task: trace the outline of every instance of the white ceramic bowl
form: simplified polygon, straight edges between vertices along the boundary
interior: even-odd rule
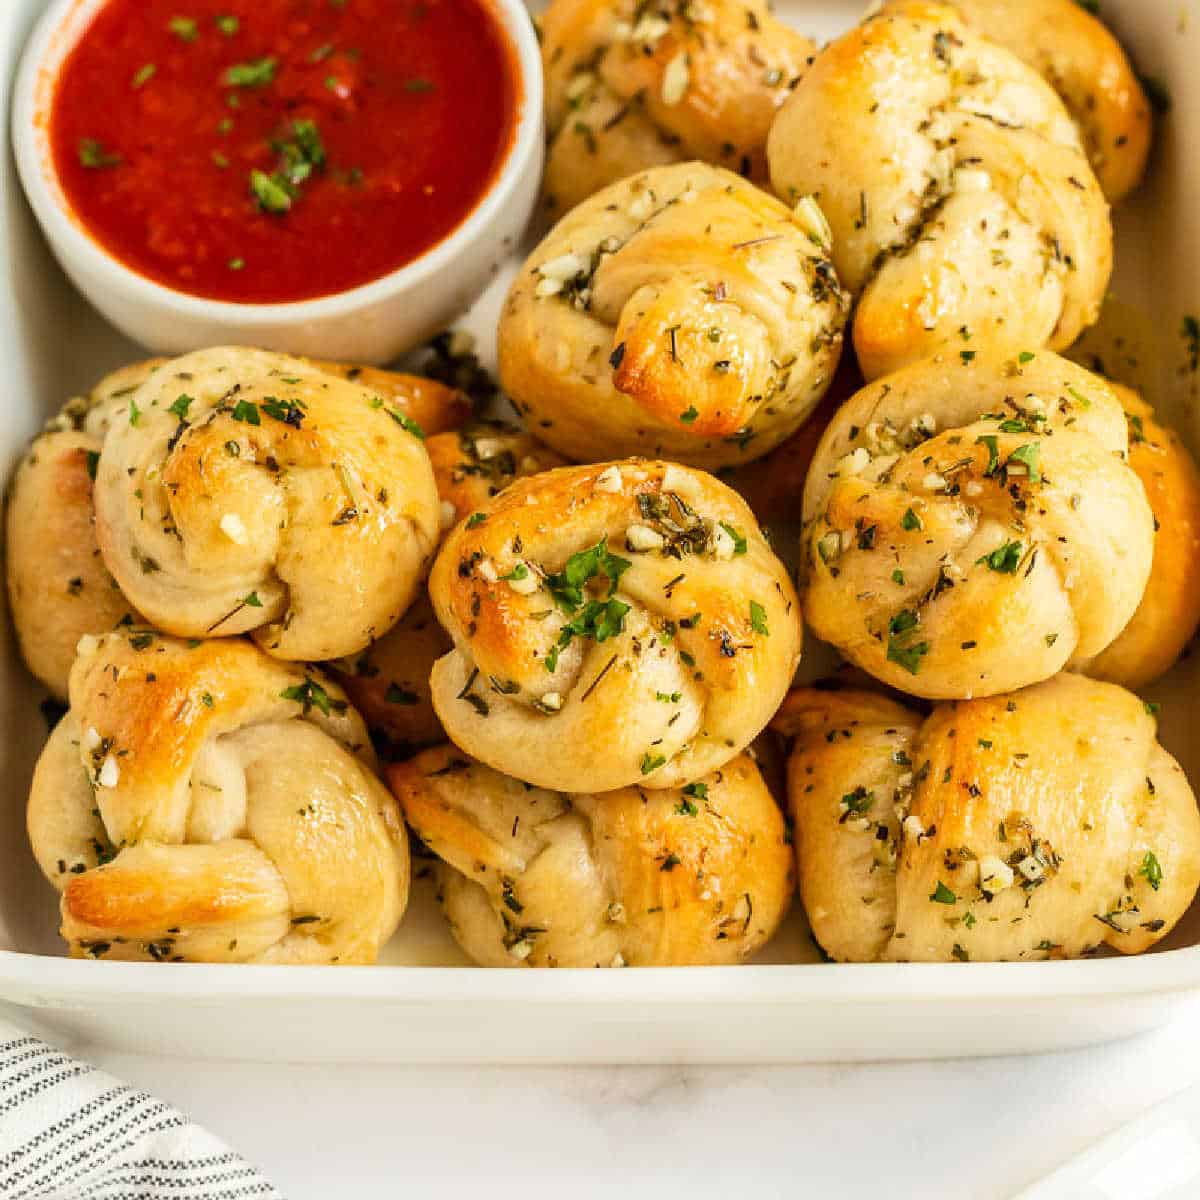
[[[237,343],[360,363],[385,363],[444,327],[469,306],[501,263],[508,259],[530,217],[540,180],[544,140],[540,51],[527,9],[522,0],[486,0],[512,45],[520,86],[517,126],[507,154],[484,197],[452,233],[414,261],[370,283],[325,297],[292,303],[247,304],[219,301],[182,293],[155,282],[120,262],[94,240],[74,214],[54,170],[47,121],[57,70],[106,0],[53,0],[38,21],[23,53],[13,92],[11,133],[22,186],[53,252],[74,284],[113,325],[154,353],[175,354],[214,344]]]

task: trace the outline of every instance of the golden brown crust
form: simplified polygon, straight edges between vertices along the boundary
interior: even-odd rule
[[[447,528],[483,506],[515,479],[566,465],[566,460],[525,431],[498,421],[478,421],[453,432],[447,432],[428,439],[426,445],[442,505],[442,524]]]
[[[629,787],[600,796],[546,792],[505,777],[446,745],[389,768],[389,779],[409,822],[441,861],[441,897],[458,942],[477,963],[502,966],[653,966],[738,963],[757,951],[773,934],[788,909],[793,888],[791,858],[783,819],[752,760],[744,754],[689,788],[652,791]]]
[[[104,559],[125,593],[156,626],[184,637],[250,632],[269,653],[292,659],[326,659],[356,652],[392,625],[414,599],[438,534],[438,505],[432,472],[421,442],[403,423],[409,419],[381,397],[355,383],[337,380],[296,359],[261,351],[227,347],[195,352],[160,368],[129,398],[128,415],[114,422],[104,442],[96,478],[97,535]]]
[[[7,508],[7,580],[11,613],[21,651],[30,670],[59,699],[66,699],[68,674],[80,636],[112,630],[121,620],[141,622],[141,617],[126,600],[101,558],[95,535],[91,472],[98,457],[100,442],[86,433],[68,429],[46,433],[37,438],[14,476]]]
[[[710,772],[748,744],[773,714],[793,675],[800,651],[799,609],[787,574],[738,496],[709,475],[673,464],[636,460],[563,469],[517,481],[448,535],[431,573],[430,590],[439,619],[455,641],[455,649],[434,666],[433,702],[449,736],[471,754],[508,773],[549,788],[606,790],[640,782],[648,788],[675,787]]]
[[[825,391],[838,361],[847,303],[829,263],[823,219],[814,207],[798,214],[729,172],[695,162],[649,170],[598,192],[561,220],[528,259],[510,289],[497,331],[501,381],[538,436],[570,458],[587,461],[639,452],[708,467],[747,461],[765,453],[799,426]]]
[[[725,166],[759,182],[766,180],[765,143],[772,119],[813,50],[812,43],[773,17],[764,0],[667,0],[654,8],[628,0],[553,0],[541,18],[549,147],[544,185],[547,207],[560,215],[607,185],[643,169],[694,158]]]
[[[428,437],[458,428],[472,416],[473,403],[462,391],[425,377],[377,368],[317,359],[307,360],[324,373],[349,381],[379,397],[413,420]]]
[[[1102,379],[1047,351],[1013,356],[982,347],[970,361],[957,356],[920,362],[866,386],[842,407],[827,428],[816,453],[805,490],[802,560],[806,614],[815,631],[861,668],[894,687],[929,698],[971,697],[1013,690],[1093,658],[1118,636],[1142,600],[1153,554],[1153,519],[1142,485],[1127,464],[1127,432],[1120,401]]]
[[[828,392],[798,430],[763,458],[721,473],[721,477],[745,498],[761,524],[767,526],[779,523],[797,523],[801,520],[803,493],[809,470],[823,433],[842,404],[865,384],[852,356],[843,356]]]
[[[892,5],[823,50],[779,113],[767,143],[773,186],[788,203],[815,194],[833,231],[833,259],[843,283],[858,297],[853,339],[862,371],[869,380],[939,350],[956,353],[984,342],[1019,349],[1064,348],[1097,316],[1111,270],[1112,238],[1107,205],[1079,143],[1077,130],[1052,88],[1014,55],[970,30],[951,7],[908,0]]]
[[[187,643],[144,629],[85,639],[71,673],[70,710],[52,736],[35,771],[26,818],[35,856],[50,881],[62,891],[63,934],[74,954],[94,957],[283,962],[371,962],[406,907],[408,883],[408,846],[397,808],[372,771],[374,761],[364,726],[336,686],[314,671],[274,660],[241,639]]]
[[[1152,567],[1146,590],[1134,616],[1108,648],[1083,668],[1086,675],[1136,689],[1165,673],[1177,659],[1200,625],[1200,469],[1178,435],[1155,419],[1154,410],[1131,389],[1116,383],[1111,385],[1125,409],[1130,429],[1129,463],[1143,484],[1156,526]]]
[[[937,706],[928,718],[868,694],[801,691],[788,700],[790,715],[780,725],[797,736],[788,770],[801,893],[815,938],[838,961],[969,961],[1078,957],[1105,943],[1124,953],[1140,953],[1165,936],[1188,908],[1200,882],[1200,813],[1182,770],[1155,740],[1155,723],[1139,698],[1112,685],[1064,674],[1011,695]]]
[[[428,595],[423,593],[389,631],[358,654],[327,665],[371,730],[383,734],[395,752],[441,740],[445,736],[432,704],[430,674],[434,663],[451,649],[451,642],[435,616]]]
[[[1076,0],[949,0],[972,27],[1007,49],[1039,73],[1055,89],[1080,129],[1088,157],[1109,202],[1116,203],[1141,182],[1152,137],[1151,107],[1134,70],[1119,42],[1101,21]]]

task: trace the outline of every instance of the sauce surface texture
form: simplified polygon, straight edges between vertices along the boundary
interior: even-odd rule
[[[222,300],[249,302],[297,301],[328,295],[371,281],[411,261],[455,230],[487,190],[513,138],[517,106],[516,70],[506,37],[482,0],[110,0],[69,54],[55,83],[49,133],[56,171],[78,220],[100,245],[137,272],[176,290]]]

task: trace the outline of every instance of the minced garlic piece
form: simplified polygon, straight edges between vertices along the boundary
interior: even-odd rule
[[[832,244],[832,230],[814,195],[806,195],[794,206],[794,216],[797,222],[812,241],[822,249],[829,249]]]
[[[663,103],[669,106],[676,105],[682,100],[688,89],[690,81],[690,73],[687,53],[681,50],[667,63],[663,74],[661,95]]]
[[[660,549],[665,544],[665,540],[661,534],[644,525],[631,525],[626,532],[626,545],[633,552],[646,552]]]
[[[238,545],[246,545],[248,541],[248,535],[244,523],[237,513],[226,513],[220,518],[219,527],[226,537]]]
[[[113,755],[109,754],[105,759],[97,775],[97,782],[99,786],[111,789],[117,786],[119,779],[119,766]]]
[[[595,490],[603,492],[616,494],[621,492],[623,480],[620,469],[615,465],[607,468],[598,475],[594,483]]]

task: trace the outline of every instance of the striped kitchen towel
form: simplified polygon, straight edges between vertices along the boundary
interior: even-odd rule
[[[0,1196],[5,1200],[156,1200],[160,1197],[188,1200],[281,1200],[282,1194],[252,1166],[174,1108],[0,1021]]]

